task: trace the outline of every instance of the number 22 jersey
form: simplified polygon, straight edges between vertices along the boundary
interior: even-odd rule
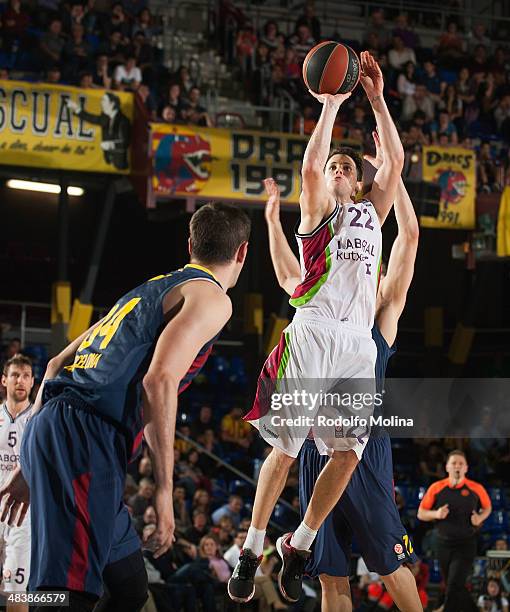
[[[366,199],[355,203],[337,204],[334,211],[313,232],[306,234],[296,233],[299,248],[302,280],[295,290],[289,303],[307,316],[333,319],[370,330],[374,322],[377,289],[381,265],[382,237],[380,224],[374,205]]]

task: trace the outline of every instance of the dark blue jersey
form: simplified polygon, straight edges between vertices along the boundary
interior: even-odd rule
[[[174,288],[190,281],[205,280],[221,285],[205,267],[189,264],[183,268],[151,279],[124,295],[115,305],[98,326],[94,328],[82,342],[76,353],[73,364],[65,367],[56,379],[46,382],[44,401],[62,393],[77,397],[100,416],[116,425],[128,438],[131,454],[135,452],[142,440],[143,418],[141,406],[143,378],[149,367],[157,341],[166,324],[163,309],[163,301],[167,293]],[[211,351],[215,337],[202,347],[184,378],[180,381],[179,392],[183,391],[200,371]]]
[[[395,344],[391,347],[388,344],[381,332],[376,322],[372,328],[372,336],[377,348],[377,355],[375,367],[376,388],[378,392],[381,392],[384,387],[384,383],[388,361],[396,351]]]
[[[379,394],[384,390],[384,384],[387,366],[389,360],[396,351],[395,343],[391,348],[381,333],[381,332],[376,322],[372,328],[372,336],[377,348],[377,356],[375,366],[376,389]],[[382,413],[382,407],[374,409],[374,416],[377,417]]]

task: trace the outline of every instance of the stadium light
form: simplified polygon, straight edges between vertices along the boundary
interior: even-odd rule
[[[56,184],[31,181],[16,179],[9,179],[6,183],[7,187],[14,189],[41,192],[43,193],[60,194],[61,190],[60,185]],[[71,196],[82,196],[84,193],[84,189],[77,186],[67,186],[67,194]]]

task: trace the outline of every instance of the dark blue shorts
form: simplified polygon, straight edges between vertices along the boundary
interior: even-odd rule
[[[31,537],[31,571],[28,590],[33,591],[42,586],[50,586],[102,595],[102,575],[106,566],[131,554],[140,548],[140,541],[132,526],[130,516],[123,502],[124,485],[126,470],[126,444],[123,436],[114,426],[92,413],[89,407],[77,398],[58,396],[48,401],[28,423],[23,437],[20,460],[23,474],[30,487]]]
[[[369,570],[382,575],[389,575],[406,562],[413,563],[417,561],[411,542],[401,521],[394,497],[392,456],[390,438],[386,436],[370,438],[361,460],[340,500],[318,531],[306,572],[313,577],[323,573],[333,576],[350,576],[351,543],[354,536]],[[313,440],[306,440],[301,451],[299,467],[299,485],[301,513],[303,517],[311,497],[316,480],[329,458],[319,454]]]

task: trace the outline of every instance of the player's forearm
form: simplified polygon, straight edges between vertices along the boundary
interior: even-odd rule
[[[491,507],[484,509],[478,513],[480,521],[481,522],[485,521],[491,513],[492,512],[492,508]]]
[[[280,222],[275,223],[268,223],[269,242],[271,259],[276,276],[279,284],[282,288],[286,287],[288,279],[295,277],[300,278],[301,272],[299,263],[288,242]]]
[[[149,449],[153,466],[154,476],[157,487],[171,492],[173,487],[174,450],[175,428],[177,405],[178,384],[166,375],[152,373],[146,375],[143,382],[144,394],[144,436]]]
[[[419,225],[415,211],[404,183],[402,178],[400,178],[396,194],[394,206],[395,214],[397,222],[399,235],[400,234],[411,240],[417,240],[419,236]]]
[[[310,169],[319,169],[322,173],[330,151],[333,126],[340,106],[339,103],[327,99],[323,104],[321,115],[306,148],[303,160],[302,172],[305,173]]]
[[[382,149],[384,152],[384,159],[394,165],[395,172],[401,173],[404,161],[404,151],[401,140],[394,122],[392,118],[383,96],[379,95],[370,100],[375,117]]]
[[[422,521],[427,522],[429,522],[437,519],[437,510],[431,510],[421,509],[422,508],[418,509],[417,518]]]

